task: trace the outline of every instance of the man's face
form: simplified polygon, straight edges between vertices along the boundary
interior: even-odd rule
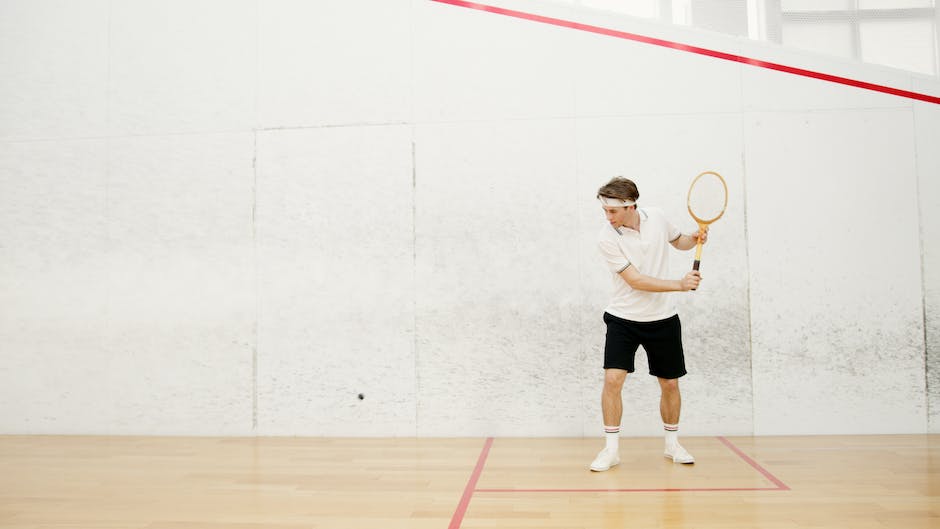
[[[618,207],[604,206],[603,208],[608,222],[615,228],[619,228],[627,224],[629,217],[629,213],[632,207]]]

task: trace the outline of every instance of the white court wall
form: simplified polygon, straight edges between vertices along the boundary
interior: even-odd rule
[[[687,232],[695,229],[683,206],[685,186],[700,170],[719,170],[730,182],[730,209],[712,231],[703,262],[704,286],[695,294],[677,294],[690,375],[683,379],[683,431],[690,435],[940,432],[940,262],[937,257],[940,106],[646,44],[422,0],[293,1],[77,2],[5,0],[0,9],[0,433],[54,433],[385,436],[598,435],[603,330],[601,315],[611,281],[595,252],[594,237],[604,222],[593,193],[618,173],[638,180],[642,204],[662,207]],[[505,6],[940,96],[940,82],[892,70],[831,60],[717,35],[540,2],[498,2]],[[625,391],[627,435],[659,435],[658,389],[641,356]],[[676,278],[690,265],[691,254],[671,254]]]
[[[917,157],[918,194],[921,218],[920,224],[922,248],[924,305],[928,400],[928,428],[931,433],[940,433],[940,246],[935,242],[940,240],[940,151],[937,147],[937,132],[940,128],[940,106],[917,103],[915,107],[915,122]]]

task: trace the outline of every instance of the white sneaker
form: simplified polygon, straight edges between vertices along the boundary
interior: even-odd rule
[[[689,464],[694,464],[694,459],[685,448],[678,444],[674,445],[676,446],[670,447],[667,446],[664,453],[664,457],[672,459],[674,463]]]
[[[605,471],[620,463],[620,459],[617,451],[608,449],[606,447],[601,450],[590,466],[590,470],[597,472]]]

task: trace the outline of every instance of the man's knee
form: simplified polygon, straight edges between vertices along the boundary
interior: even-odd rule
[[[660,378],[659,380],[663,393],[677,393],[679,390],[679,379],[666,379]]]
[[[627,371],[618,369],[605,369],[604,386],[605,391],[615,391],[619,392],[621,390],[627,375]]]

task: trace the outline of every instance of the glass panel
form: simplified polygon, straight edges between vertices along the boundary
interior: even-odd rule
[[[781,11],[785,12],[794,11],[829,11],[850,10],[854,9],[854,0],[781,0],[780,5]]]
[[[859,28],[861,45],[861,59],[866,62],[885,65],[906,70],[932,75],[936,75],[936,49],[934,45],[934,23],[928,20],[876,20],[860,22]]]
[[[935,4],[934,0],[859,0],[859,9],[895,9],[914,8],[933,7]]]
[[[773,42],[818,54],[881,65],[936,76],[940,75],[938,61],[940,54],[937,45],[940,0],[553,0],[595,9],[714,31],[726,34]]]
[[[782,41],[783,45],[828,55],[832,55],[845,58],[853,58],[853,40],[851,28],[849,23],[837,22],[783,22],[782,27]]]
[[[692,0],[673,0],[671,5],[672,13],[672,20],[674,24],[683,25],[687,26],[692,24]]]
[[[730,35],[747,35],[747,10],[748,6],[746,0],[699,0],[693,4],[692,17],[692,26],[699,28],[714,31]]]
[[[648,18],[659,18],[659,0],[581,0],[581,4],[592,8],[618,12],[637,17]]]

